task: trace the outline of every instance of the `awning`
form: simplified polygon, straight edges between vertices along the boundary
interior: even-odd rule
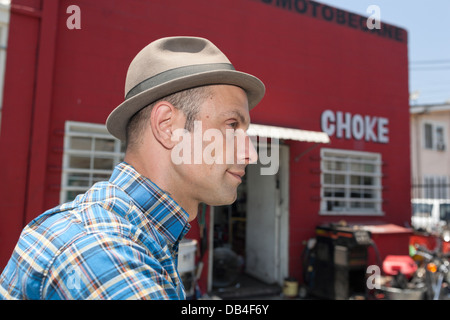
[[[263,137],[290,140],[310,142],[321,143],[329,143],[330,139],[328,135],[323,132],[311,131],[289,128],[272,126],[256,124],[250,124],[247,134],[250,136],[259,136]]]

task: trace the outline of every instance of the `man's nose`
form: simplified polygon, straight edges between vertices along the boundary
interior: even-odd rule
[[[237,140],[237,159],[239,164],[252,164],[257,162],[258,158],[257,150],[256,149],[253,143],[251,138],[243,131],[242,131],[239,138]]]
[[[244,164],[246,165],[256,163],[258,159],[257,151],[252,141],[252,139],[248,136],[246,132],[241,129],[236,130],[234,135],[235,139],[234,141],[235,145],[235,160],[237,160],[237,164]]]
[[[248,148],[247,158],[246,161],[248,158],[248,164],[252,164],[257,162],[258,158],[258,155],[255,147],[253,143],[251,138],[246,134],[246,138],[248,142],[249,147]]]

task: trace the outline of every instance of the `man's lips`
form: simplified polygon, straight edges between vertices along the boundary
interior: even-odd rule
[[[233,171],[227,170],[228,173],[235,177],[235,178],[241,182],[242,181],[242,177],[246,174],[245,173],[244,171]]]

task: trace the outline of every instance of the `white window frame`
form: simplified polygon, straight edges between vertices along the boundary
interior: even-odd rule
[[[325,148],[321,148],[321,192],[320,215],[338,215],[367,216],[380,216],[384,215],[382,208],[382,165],[381,154],[377,153]],[[369,177],[373,180],[373,185],[351,185],[351,176]],[[325,183],[325,175],[334,174],[344,176],[344,183],[339,184],[329,183]],[[365,164],[373,166],[373,172],[352,171],[351,164]],[[373,198],[356,198],[351,196],[352,188],[362,192],[365,190],[373,194]],[[325,195],[327,189],[334,189],[344,190],[344,197],[334,197]],[[334,170],[326,167],[326,163],[330,161],[335,161],[345,165],[343,170]],[[335,208],[329,209],[328,204],[333,201],[342,202],[346,205],[340,208]],[[373,205],[373,208],[354,207],[356,204],[360,205],[365,203]]]
[[[423,131],[422,138],[422,144],[423,148],[427,150],[444,151],[447,149],[447,138],[446,134],[448,129],[446,124],[442,122],[439,122],[430,120],[426,120],[422,122],[422,133]],[[426,132],[425,128],[427,124],[431,126],[431,131],[432,135],[431,137],[432,141],[431,144],[431,148],[427,147],[426,138]],[[442,141],[438,141],[437,136],[437,134],[438,128],[442,128]]]
[[[93,179],[95,174],[99,174],[109,177],[114,170],[94,169],[94,160],[96,157],[113,159],[114,166],[124,159],[124,146],[121,141],[109,134],[105,125],[92,123],[70,121],[66,121],[65,126],[64,147],[62,173],[61,179],[60,203],[64,203],[73,199],[68,199],[68,192],[75,192],[79,194],[86,192],[97,180]],[[92,138],[91,146],[91,150],[85,150],[71,149],[71,138]],[[90,168],[70,168],[70,161],[72,156],[81,156],[90,158]],[[94,142],[96,138],[99,139],[105,139],[114,141],[114,151],[101,151],[95,150],[95,146]],[[77,186],[69,182],[69,178],[71,174],[83,174],[89,176],[87,185]],[[74,181],[72,177],[71,181]]]

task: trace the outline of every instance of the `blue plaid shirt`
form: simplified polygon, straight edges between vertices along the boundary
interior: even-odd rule
[[[117,165],[109,181],[96,183],[85,194],[77,196],[75,200],[47,211],[35,219],[24,228],[10,260],[0,276],[0,298],[7,299],[185,299],[184,288],[177,270],[178,245],[191,226],[187,223],[188,214],[169,196],[148,179],[142,176],[129,164],[123,162]]]

